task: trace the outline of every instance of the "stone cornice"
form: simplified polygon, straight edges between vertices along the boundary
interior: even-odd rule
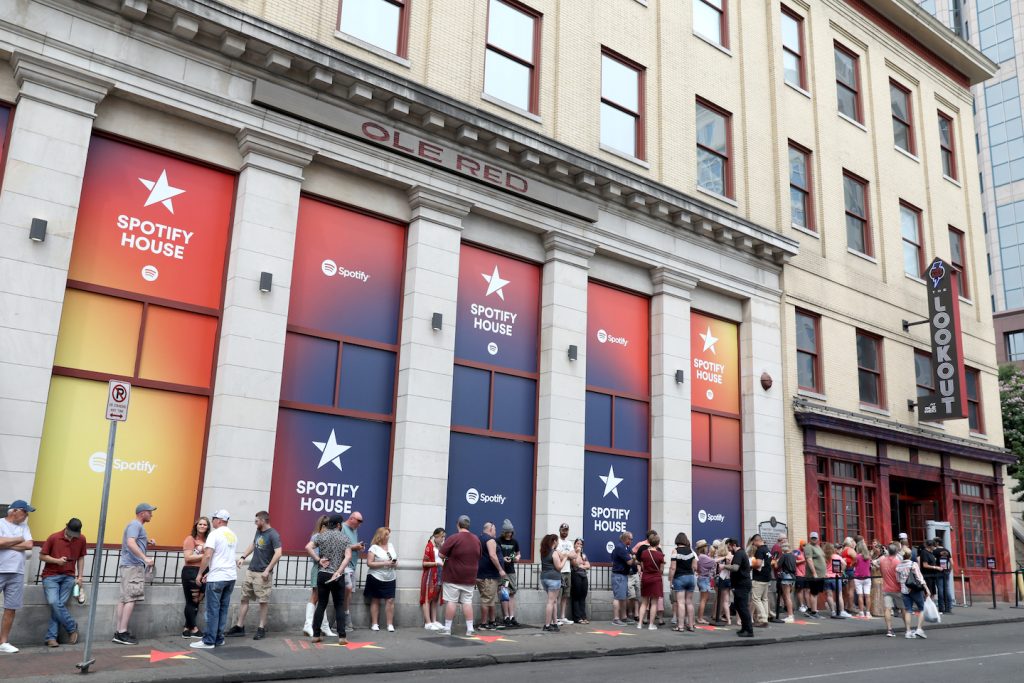
[[[546,252],[545,262],[559,261],[584,269],[589,268],[589,261],[596,252],[597,245],[590,241],[565,233],[552,231],[545,234],[543,238],[543,245]]]
[[[290,140],[271,135],[259,130],[246,128],[239,131],[236,136],[239,147],[239,151],[243,158],[243,168],[253,166],[298,181],[302,181],[302,171],[310,164],[316,153],[315,149]]]
[[[91,118],[95,117],[95,107],[116,86],[113,82],[100,78],[80,69],[33,54],[15,51],[10,57],[15,79],[19,87],[19,99],[24,98],[40,101]]]
[[[699,279],[674,269],[666,267],[658,267],[651,270],[651,278],[654,288],[655,295],[663,294],[689,301],[693,291],[699,284]]]
[[[411,212],[411,220],[424,219],[462,231],[462,220],[472,209],[471,203],[457,196],[432,187],[420,186],[414,186],[407,191]]]

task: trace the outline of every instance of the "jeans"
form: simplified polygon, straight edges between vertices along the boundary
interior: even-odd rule
[[[57,640],[59,628],[62,625],[69,634],[78,630],[77,624],[70,614],[67,608],[67,603],[71,595],[75,580],[72,575],[63,574],[43,577],[43,586],[46,599],[51,609],[50,620],[46,635],[46,640]]]
[[[346,626],[344,598],[344,576],[334,581],[328,582],[331,577],[331,573],[326,571],[319,571],[317,579],[317,588],[318,598],[313,619],[313,631],[314,637],[321,637],[321,629],[327,607],[328,597],[334,601],[336,622],[335,629],[339,638],[346,638],[345,624]]]
[[[936,587],[936,593],[935,598],[940,612],[950,612],[952,609],[952,595],[950,589],[949,574],[944,573],[937,576]]]
[[[206,583],[206,627],[203,642],[208,645],[224,645],[224,633],[228,618],[228,612],[235,581],[215,581]]]
[[[181,579],[185,601],[184,614],[185,622],[187,630],[193,630],[197,627],[196,618],[198,613],[199,601],[193,597],[193,592],[197,590],[199,594],[197,597],[201,598],[201,595],[205,589],[205,585],[199,585],[196,580],[198,576],[198,566],[186,566],[182,568]]]
[[[751,587],[733,587],[733,604],[741,621],[741,631],[746,632],[753,633],[753,629],[750,610],[750,599]]]
[[[581,576],[574,571],[571,576],[571,612],[572,620],[577,622],[587,618],[586,603],[589,587],[589,581],[586,575]]]

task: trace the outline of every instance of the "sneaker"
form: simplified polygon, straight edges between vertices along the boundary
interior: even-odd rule
[[[906,640],[907,639],[915,639],[916,637],[915,633],[910,631],[907,631],[905,635]]]
[[[137,645],[139,641],[127,632],[122,632],[120,633],[115,633],[112,639],[112,642],[125,645]]]
[[[890,637],[894,638],[895,637],[895,633],[891,629],[887,631],[886,636],[886,637]]]
[[[550,630],[554,632],[558,632],[561,630],[560,629],[558,624],[552,624],[551,623]]]
[[[245,630],[244,626],[234,625],[229,630],[224,633],[225,637],[240,637],[245,636]]]
[[[659,629],[658,628],[658,627],[655,623],[651,623],[648,627],[648,630],[652,630],[651,631]]]
[[[437,629],[436,624],[433,622],[424,625],[423,629],[430,631],[436,631]]]
[[[379,631],[379,625],[377,624],[372,624],[370,628],[371,631]]]
[[[182,639],[190,639],[192,636],[192,631],[188,629],[184,629],[181,634]]]
[[[9,643],[2,643],[0,646],[0,654],[14,654],[20,651],[19,649]]]
[[[517,621],[516,617],[512,616],[514,617],[510,617],[510,622],[509,620],[510,627],[514,628],[518,628],[522,625]]]
[[[494,625],[490,622],[485,622],[477,626],[481,630],[494,630]]]
[[[387,627],[387,631],[390,632],[395,632],[395,629],[393,625],[388,625]]]
[[[212,644],[208,644],[201,640],[199,640],[190,644],[190,647],[196,649],[213,649],[216,647]]]
[[[48,639],[44,642],[46,646],[52,648],[59,648],[59,644],[56,639]]]
[[[786,616],[782,621],[787,624],[791,624],[795,622],[795,618],[792,616]]]
[[[189,637],[192,639],[203,639],[204,637],[204,633],[200,630],[198,631],[192,632]]]
[[[619,619],[613,619],[611,622],[612,625],[619,626],[625,626],[626,624],[625,622]]]
[[[466,634],[467,637],[470,637],[476,635],[476,631],[472,629],[467,629]]]
[[[677,618],[673,616],[670,621],[671,625],[677,625]]]
[[[79,633],[77,630],[70,633],[69,636],[68,642],[73,645],[78,643],[79,637]]]
[[[919,628],[915,630],[915,635],[918,639],[919,638],[927,639],[927,636],[923,630],[923,629]]]
[[[507,617],[502,619],[502,621],[496,622],[495,627],[496,629],[501,630],[507,629],[509,626],[509,620]]]
[[[451,635],[451,630],[448,628],[442,625],[440,629],[437,629],[437,632],[442,635]]]
[[[839,617],[844,619],[848,618],[852,618],[852,615],[845,610],[843,610],[839,613]]]
[[[630,618],[627,617],[623,622],[627,625],[633,625],[637,623],[634,619]]]
[[[434,630],[440,631],[444,629],[444,624],[440,622],[435,621],[434,623],[433,621]]]
[[[259,640],[263,639],[266,635],[266,629],[263,627],[258,627],[255,635],[253,639],[255,640]]]
[[[808,612],[807,611],[807,606],[805,605],[800,605],[799,610],[799,612],[804,613]]]

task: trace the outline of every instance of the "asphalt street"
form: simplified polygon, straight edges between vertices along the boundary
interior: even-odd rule
[[[932,683],[975,681],[990,683],[1020,683],[1024,678],[1024,623],[1005,624],[935,631],[927,640],[883,637],[842,639],[776,644],[751,647],[612,657],[501,665],[482,671],[475,669],[436,670],[411,673],[359,676],[364,683],[411,681],[419,683],[495,680],[546,680],[641,681],[645,683],[664,681],[751,683],[789,683],[837,680],[928,681]],[[348,676],[330,680],[352,680]]]

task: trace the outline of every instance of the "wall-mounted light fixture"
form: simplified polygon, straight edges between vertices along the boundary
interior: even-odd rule
[[[677,384],[683,384],[685,381],[685,374],[683,370],[675,370],[675,380]]]
[[[917,402],[910,399],[908,399],[907,402],[907,407],[908,411],[912,411],[918,406]]]
[[[441,331],[443,324],[443,317],[442,313],[436,312],[432,314],[432,320],[431,324],[432,330],[437,331]]]
[[[273,278],[272,273],[263,271],[260,275],[259,291],[265,293],[269,293],[272,288],[272,280]]]
[[[760,383],[764,391],[769,391],[773,384],[773,380],[771,376],[764,370],[760,378]]]
[[[568,348],[568,359],[571,361],[576,361],[578,358],[578,349],[577,345],[570,345]]]
[[[45,241],[47,225],[46,219],[32,218],[29,236],[32,241],[39,242]]]

